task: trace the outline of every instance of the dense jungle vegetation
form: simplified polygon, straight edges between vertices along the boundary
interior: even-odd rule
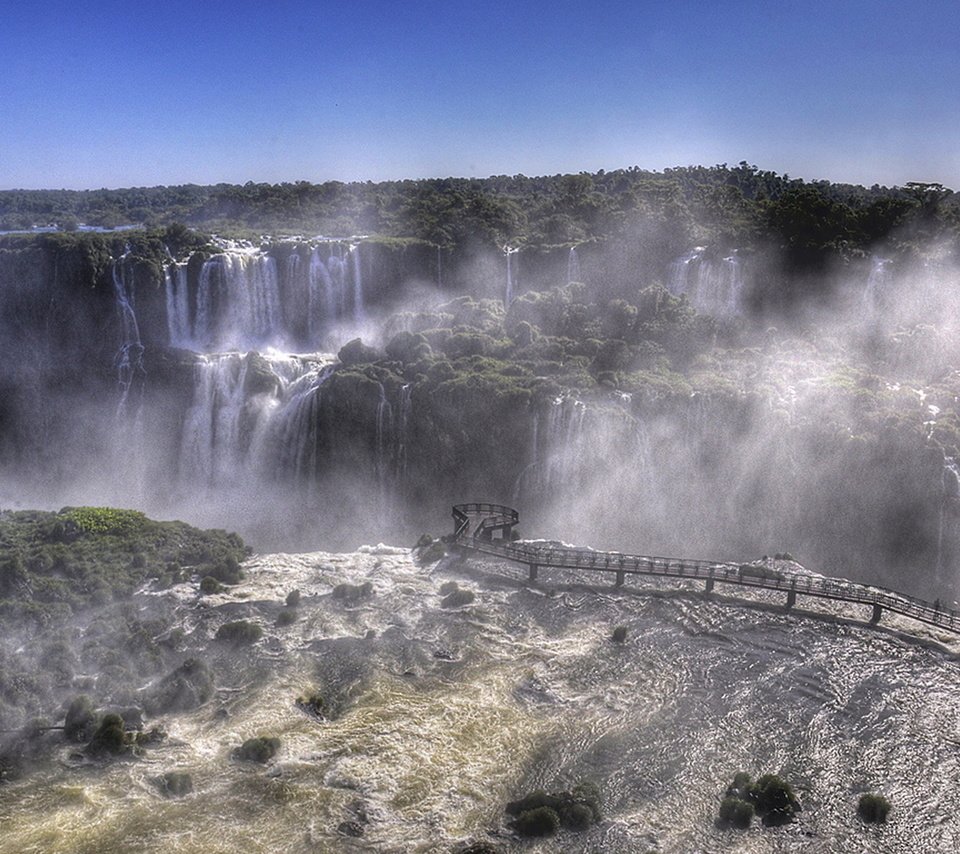
[[[653,228],[669,235],[679,251],[699,243],[746,247],[772,244],[785,250],[792,265],[814,268],[829,257],[866,251],[880,243],[906,250],[942,237],[956,242],[960,229],[960,210],[955,193],[937,183],[910,182],[903,187],[862,186],[796,179],[741,162],[737,165],[677,167],[657,172],[637,168],[539,177],[495,176],[483,179],[455,178],[370,182],[285,183],[85,190],[13,190],[0,192],[0,231],[55,223],[67,231],[82,225],[105,227],[134,224],[152,227],[181,222],[196,228],[223,233],[361,235],[420,239],[454,252],[475,244],[551,247],[620,238]]]

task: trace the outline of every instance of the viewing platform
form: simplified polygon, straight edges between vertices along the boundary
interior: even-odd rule
[[[453,517],[455,521],[454,543],[462,549],[527,565],[529,581],[538,580],[541,570],[561,569],[610,574],[614,586],[623,586],[628,576],[641,576],[697,580],[704,582],[706,592],[711,592],[717,583],[782,592],[786,594],[785,607],[791,609],[800,595],[872,606],[871,623],[878,623],[885,610],[960,634],[960,611],[893,591],[841,579],[771,567],[765,565],[626,554],[588,549],[515,542],[511,538],[519,519],[518,511],[504,505],[485,503],[468,503],[453,506]]]

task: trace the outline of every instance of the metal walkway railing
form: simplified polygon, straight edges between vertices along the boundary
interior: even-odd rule
[[[460,548],[528,565],[530,580],[536,580],[540,570],[551,568],[613,574],[615,585],[622,586],[627,576],[651,576],[705,581],[707,591],[713,590],[715,582],[785,592],[787,596],[786,607],[791,608],[799,595],[870,605],[873,609],[872,622],[878,622],[884,609],[960,634],[960,612],[904,594],[840,579],[776,569],[762,565],[624,554],[587,549],[511,542],[512,529],[519,521],[518,511],[504,505],[485,503],[468,503],[453,506],[453,515],[455,522],[454,541]]]

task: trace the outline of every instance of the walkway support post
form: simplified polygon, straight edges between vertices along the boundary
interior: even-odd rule
[[[531,563],[529,566],[529,581],[533,582],[533,581],[537,580],[538,574],[538,565]]]
[[[615,586],[620,587],[624,585],[625,579],[625,571],[621,569],[616,571],[616,575]]]
[[[715,579],[711,577],[706,580],[705,589],[706,593],[711,593],[714,588]]]
[[[872,616],[870,622],[872,624],[876,624],[880,621],[882,613],[882,606],[878,603],[874,603]]]
[[[788,610],[792,609],[796,602],[796,590],[789,590],[785,606],[787,611]]]

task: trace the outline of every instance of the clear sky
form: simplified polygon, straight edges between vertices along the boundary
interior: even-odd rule
[[[569,172],[746,162],[792,176],[891,185],[913,180],[939,181],[960,191],[960,0],[635,0],[405,0],[262,0],[258,3],[220,0],[10,1],[0,17],[0,188],[96,188],[188,183],[359,180]]]

